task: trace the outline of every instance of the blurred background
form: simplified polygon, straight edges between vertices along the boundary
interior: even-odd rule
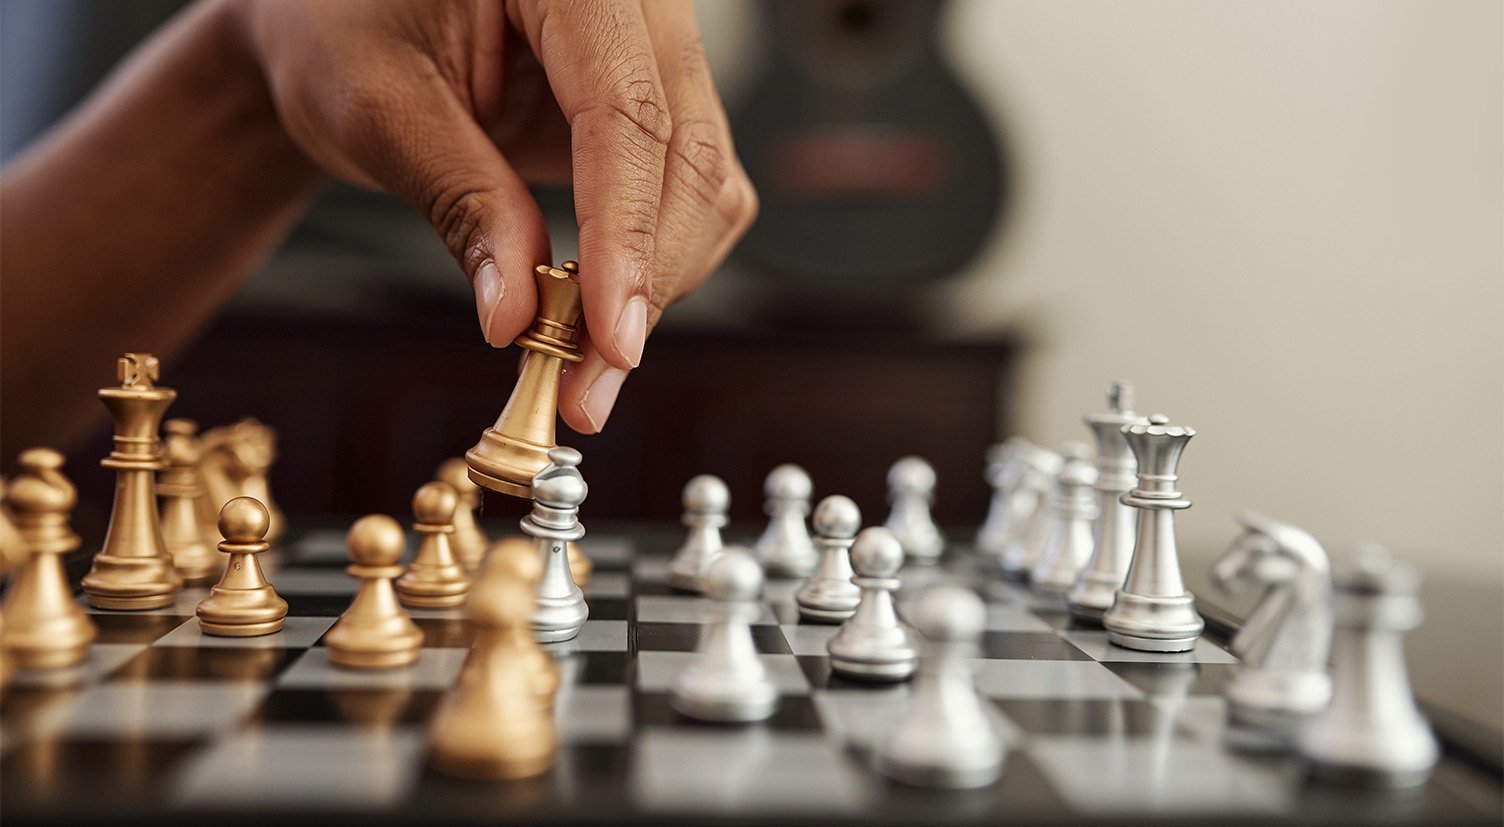
[[[913,2],[708,0],[698,5],[708,52],[733,119],[739,150],[762,196],[763,216],[721,274],[667,315],[601,437],[560,436],[586,453],[591,519],[676,519],[679,486],[693,473],[716,472],[731,482],[737,520],[758,519],[761,475],[784,460],[808,466],[820,493],[849,492],[875,521],[884,512],[882,474],[896,457],[917,452],[939,468],[938,517],[966,537],[985,511],[982,450],[1014,432],[1046,445],[1087,437],[1080,415],[1100,408],[1110,379],[1134,381],[1141,412],[1162,411],[1200,431],[1181,465],[1182,488],[1197,506],[1179,516],[1185,566],[1194,581],[1234,533],[1233,512],[1248,507],[1307,528],[1336,555],[1360,540],[1380,541],[1427,570],[1431,637],[1411,651],[1418,686],[1498,730],[1504,627],[1504,143],[1501,127],[1504,13],[1494,0],[1115,4],[1082,0]],[[411,492],[445,456],[462,453],[495,417],[510,391],[517,358],[482,344],[467,283],[426,224],[387,197],[334,187],[197,345],[165,367],[163,381],[181,392],[172,413],[213,425],[253,414],[282,432],[273,489],[290,514],[405,513]],[[0,155],[11,157],[85,94],[131,46],[182,4],[152,1],[3,0],[0,20]],[[103,525],[111,480],[95,466],[109,438],[103,423],[94,440],[69,451],[86,500],[79,520]],[[574,254],[569,192],[544,191],[558,259]]]

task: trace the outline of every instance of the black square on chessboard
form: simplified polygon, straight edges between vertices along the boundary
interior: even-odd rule
[[[469,648],[474,640],[474,629],[465,621],[457,619],[435,618],[420,618],[411,618],[424,634],[424,648]],[[322,636],[316,645],[325,645]]]
[[[625,653],[607,652],[579,652],[569,654],[566,661],[559,664],[561,670],[579,670],[573,673],[575,683],[582,685],[607,686],[621,686],[628,683],[628,657]]]
[[[282,596],[289,605],[288,616],[307,617],[337,617],[343,614],[353,599],[353,595],[301,594],[287,594]]]
[[[636,624],[638,651],[669,651],[692,652],[698,649],[702,632],[708,626],[701,624],[669,623],[640,623]],[[756,625],[751,627],[752,640],[757,651],[764,654],[792,654],[791,650],[779,627],[772,625]]]
[[[112,682],[153,681],[231,681],[262,682],[272,679],[287,667],[302,650],[272,647],[168,646],[151,646],[112,672],[105,680]]]
[[[251,720],[268,723],[333,724],[353,723],[366,725],[421,724],[427,722],[444,696],[444,692],[437,690],[387,689],[278,689],[271,692],[250,716]]]
[[[1090,656],[1060,636],[1050,632],[1015,632],[989,631],[984,633],[981,643],[981,657],[989,659],[1066,661],[1078,660],[1091,660]]]
[[[1104,666],[1151,697],[1182,693],[1195,696],[1220,696],[1236,668],[1236,664],[1220,663],[1148,662],[1103,662]]]
[[[786,695],[780,697],[778,707],[770,718],[765,721],[749,724],[730,724],[701,721],[684,716],[673,709],[669,693],[640,693],[635,696],[633,712],[636,730],[648,727],[696,728],[718,729],[760,726],[783,731],[795,731],[811,733],[823,732],[823,725],[811,698],[806,696]]]
[[[630,602],[627,598],[586,597],[589,613],[589,620],[629,620]]]
[[[134,808],[154,806],[161,802],[167,780],[186,756],[200,744],[192,739],[148,739],[134,736],[129,738],[54,739],[40,738],[27,741],[10,750],[0,762],[0,788],[5,789],[5,814],[8,821],[28,815],[27,810],[37,810],[37,815],[63,807],[70,809],[70,815],[119,818],[118,808],[125,806]],[[50,822],[55,824],[56,812],[47,812]]]
[[[150,644],[193,618],[192,616],[158,615],[91,614],[90,618],[100,631],[95,643],[124,644]]]

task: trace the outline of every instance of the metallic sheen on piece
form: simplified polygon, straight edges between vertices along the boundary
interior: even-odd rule
[[[800,615],[805,620],[824,623],[841,623],[854,614],[861,598],[861,589],[851,581],[854,574],[849,557],[849,550],[861,525],[861,513],[855,502],[842,495],[832,495],[821,500],[813,515],[813,526],[816,533],[816,543],[821,555],[819,567],[796,591],[795,598]]]
[[[968,659],[976,656],[985,623],[985,608],[980,598],[968,588],[950,583],[931,586],[917,599],[911,620],[926,642],[909,707],[901,720],[880,745],[877,753],[878,769],[890,778],[916,786],[962,789],[982,787],[995,782],[1001,775],[1005,754],[1004,745],[975,688]]]
[[[541,264],[534,269],[538,292],[538,312],[533,325],[513,342],[531,352],[524,356],[520,373],[509,400],[493,426],[484,431],[480,441],[464,455],[471,479],[480,487],[521,498],[531,497],[532,479],[548,465],[548,451],[555,447],[558,396],[564,361],[578,363],[584,358],[576,342],[581,307],[578,263],[566,260],[559,269]]]
[[[700,579],[710,561],[725,548],[720,529],[726,525],[730,502],[729,489],[719,477],[703,474],[691,478],[682,491],[683,523],[689,530],[685,541],[676,552],[670,563],[668,577],[671,587],[685,591],[700,591]]]
[[[172,559],[174,566],[185,583],[202,583],[216,581],[221,574],[224,560],[207,538],[213,530],[204,525],[199,504],[205,490],[199,475],[201,452],[196,434],[198,425],[188,419],[171,419],[164,423],[163,451],[167,466],[159,475],[156,488],[161,506],[160,521],[164,544]]]
[[[945,539],[933,520],[931,510],[937,479],[934,468],[921,457],[910,456],[899,459],[890,469],[887,477],[888,497],[891,509],[885,524],[899,540],[907,560],[914,564],[926,565],[938,562],[945,545]]]
[[[1018,500],[1019,520],[1010,523],[1010,532],[997,559],[1002,574],[1010,579],[1021,580],[1026,579],[1038,552],[1048,538],[1051,521],[1054,480],[1063,460],[1057,453],[1025,442],[1020,455],[1022,466],[1017,485],[1011,496]]]
[[[918,651],[909,631],[898,618],[894,605],[894,594],[901,584],[897,576],[905,558],[898,539],[886,527],[870,527],[857,534],[850,551],[850,560],[855,573],[852,581],[861,591],[860,603],[854,613],[827,644],[832,670],[841,675],[859,680],[893,682],[906,680],[912,676],[918,663]]]
[[[1174,521],[1174,512],[1192,506],[1175,487],[1180,456],[1195,430],[1187,426],[1171,425],[1167,417],[1155,413],[1146,422],[1127,425],[1121,429],[1137,461],[1138,486],[1120,498],[1123,503],[1139,510],[1134,554],[1124,584],[1102,621],[1111,642],[1129,649],[1157,652],[1191,651],[1205,624],[1194,607],[1194,596],[1184,588],[1178,557]]]
[[[412,562],[396,580],[395,587],[402,605],[413,608],[450,608],[463,605],[474,582],[455,554],[450,538],[454,531],[453,521],[460,500],[454,489],[442,482],[434,481],[421,486],[414,495],[412,506],[415,521],[412,528],[421,535],[417,551]]]
[[[161,364],[152,354],[127,353],[116,362],[119,386],[100,389],[98,394],[115,421],[114,448],[100,465],[117,473],[114,502],[103,546],[81,584],[92,607],[116,610],[147,610],[171,606],[183,584],[163,541],[154,486],[156,473],[166,467],[159,445],[158,429],[166,409],[177,396],[174,390],[155,386]]]
[[[196,607],[196,614],[203,634],[233,637],[249,637],[275,633],[282,629],[288,609],[288,603],[279,596],[264,575],[256,557],[270,547],[264,539],[270,526],[270,514],[260,502],[250,497],[237,497],[226,503],[219,516],[218,527],[225,540],[219,544],[219,551],[230,555],[221,580]]]
[[[750,615],[755,615],[763,583],[761,568],[751,554],[743,549],[731,548],[717,555],[706,570],[703,580],[705,594],[716,603],[714,617],[705,631],[696,657],[678,677],[672,687],[671,704],[680,714],[699,720],[734,723],[761,721],[771,716],[779,703],[777,691],[756,651],[749,626]]]
[[[538,642],[558,642],[575,638],[588,617],[589,611],[583,593],[572,577],[567,548],[568,544],[580,540],[587,533],[578,519],[578,510],[588,494],[588,486],[577,466],[582,462],[582,455],[573,448],[560,446],[552,449],[546,454],[550,462],[532,480],[533,510],[521,522],[521,529],[535,540],[537,553],[542,563],[542,571],[535,597],[536,606],[531,616],[531,626]]]
[[[1213,565],[1209,576],[1214,585],[1232,597],[1256,588],[1263,593],[1249,620],[1238,633],[1234,647],[1241,659],[1225,689],[1229,712],[1229,742],[1236,747],[1253,750],[1292,748],[1299,723],[1325,708],[1331,699],[1331,683],[1326,671],[1333,624],[1330,569],[1324,548],[1310,535],[1296,527],[1245,511],[1237,517],[1244,530]]]
[[[470,572],[476,571],[490,542],[476,520],[476,510],[481,507],[482,489],[470,479],[466,462],[461,458],[452,458],[442,462],[436,472],[435,478],[453,488],[458,496],[459,503],[453,520],[455,530],[451,538],[451,544],[460,562]]]
[[[345,571],[360,582],[351,604],[324,637],[331,663],[353,669],[391,669],[409,666],[417,660],[425,636],[400,604],[392,582],[402,571],[399,561],[405,549],[405,538],[401,525],[390,516],[375,514],[359,518],[347,533],[347,547],[351,563]]]
[[[70,527],[70,515],[77,501],[76,488],[62,472],[64,457],[52,449],[35,448],[24,451],[18,458],[22,471],[9,484],[5,495],[19,534],[31,551],[14,571],[3,605],[3,631],[0,642],[12,668],[53,669],[72,666],[82,662],[98,633],[95,624],[75,602],[63,564],[63,556],[79,547],[80,540]]]
[[[974,545],[979,554],[993,556],[1000,555],[1012,526],[1016,519],[1014,490],[1017,484],[1021,464],[1019,460],[1020,438],[1014,437],[987,448],[984,478],[992,491],[987,514],[974,539]]]
[[[813,485],[808,473],[795,464],[783,464],[774,468],[767,476],[764,483],[765,508],[770,521],[753,548],[769,576],[777,578],[803,578],[812,573],[819,560],[806,521],[811,509]]]
[[[268,542],[275,543],[285,534],[286,519],[271,497],[268,475],[277,457],[277,431],[256,419],[247,417],[228,425],[209,429],[201,435],[199,441],[201,450],[200,475],[208,495],[203,518],[212,526],[224,504],[235,497],[244,496],[256,499],[267,508],[271,521],[267,536]]]
[[[1131,490],[1135,482],[1137,464],[1122,432],[1124,425],[1147,423],[1146,419],[1133,413],[1133,386],[1126,382],[1115,382],[1108,388],[1107,411],[1085,416],[1084,421],[1094,437],[1097,450],[1097,480],[1094,486],[1098,513],[1095,523],[1091,556],[1070,592],[1067,600],[1070,612],[1077,621],[1100,624],[1103,616],[1114,602],[1117,590],[1123,585],[1133,554],[1135,510],[1121,502],[1121,496]]]
[[[1056,480],[1056,494],[1052,507],[1052,523],[1049,536],[1030,572],[1031,589],[1042,595],[1064,597],[1072,587],[1091,555],[1093,525],[1097,512],[1091,489],[1096,480],[1096,471],[1089,462],[1090,448],[1082,443],[1069,443],[1060,450],[1064,461]]]
[[[1439,756],[1438,743],[1415,704],[1405,663],[1402,636],[1420,624],[1422,612],[1417,596],[1421,580],[1420,571],[1375,545],[1358,548],[1346,565],[1334,572],[1335,633],[1332,644],[1332,701],[1328,707],[1307,720],[1298,734],[1299,753],[1310,763],[1316,775],[1333,780],[1394,788],[1413,787],[1426,781]]]

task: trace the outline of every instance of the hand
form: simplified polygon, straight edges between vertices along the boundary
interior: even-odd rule
[[[668,304],[696,288],[719,264],[756,215],[756,196],[734,152],[729,126],[706,63],[690,0],[226,0],[264,74],[285,130],[302,150],[332,176],[402,197],[430,221],[471,280],[484,336],[493,346],[504,347],[533,321],[537,299],[532,267],[552,261],[544,221],[525,183],[573,179],[579,236],[585,360],[565,372],[559,410],[568,425],[587,434],[603,427],[628,371],[640,362],[646,337]]]

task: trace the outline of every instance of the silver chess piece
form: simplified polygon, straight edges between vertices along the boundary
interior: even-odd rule
[[[1416,706],[1407,673],[1401,636],[1419,625],[1423,613],[1417,595],[1421,579],[1417,568],[1394,558],[1384,547],[1368,546],[1356,550],[1347,565],[1334,572],[1335,630],[1332,645],[1332,701],[1328,707],[1307,720],[1297,735],[1299,751],[1318,776],[1395,788],[1417,786],[1426,780],[1439,755],[1437,741]]]
[[[885,524],[898,539],[908,560],[915,564],[931,564],[938,561],[945,544],[944,537],[932,519],[931,509],[937,480],[934,468],[922,458],[911,456],[899,459],[890,469],[887,477],[888,495],[891,509]]]
[[[548,450],[547,457],[551,462],[532,479],[533,507],[531,513],[521,520],[521,529],[535,540],[544,561],[543,573],[537,588],[537,605],[529,620],[539,642],[556,642],[569,640],[577,636],[589,613],[582,591],[572,578],[568,557],[568,543],[579,541],[587,533],[577,517],[579,508],[587,496],[588,487],[577,467],[583,459],[579,451],[561,446]]]
[[[849,550],[861,525],[861,513],[855,502],[842,495],[832,495],[821,500],[813,515],[816,543],[821,556],[818,568],[796,591],[795,598],[801,617],[806,620],[824,623],[841,623],[854,614],[861,598],[861,589],[852,582],[853,572],[849,556]]]
[[[1020,519],[1011,525],[1011,531],[998,558],[998,564],[1003,575],[1011,579],[1022,580],[1027,577],[1037,552],[1048,538],[1055,477],[1063,463],[1059,454],[1044,448],[1029,444],[1019,457],[1023,465],[1013,496],[1019,499]]]
[[[926,642],[924,656],[919,667],[913,697],[902,719],[878,748],[878,769],[885,775],[905,783],[926,787],[973,788],[991,784],[1001,775],[1005,748],[974,686],[968,659],[976,655],[985,623],[985,607],[974,591],[958,585],[940,583],[928,589],[917,599],[911,620]]]
[[[1324,709],[1331,699],[1331,684],[1326,671],[1332,628],[1331,579],[1326,552],[1311,535],[1293,526],[1244,511],[1238,518],[1244,530],[1211,568],[1211,581],[1230,596],[1261,587],[1264,596],[1235,640],[1235,649],[1242,659],[1225,689],[1229,707],[1229,737],[1232,745],[1247,749],[1289,749],[1300,721]]]
[[[1103,623],[1111,643],[1131,649],[1155,652],[1178,652],[1191,650],[1205,625],[1195,608],[1193,595],[1185,589],[1179,564],[1173,514],[1191,505],[1175,487],[1179,460],[1195,429],[1171,424],[1163,414],[1154,414],[1144,423],[1127,424],[1121,429],[1137,461],[1138,485],[1121,498],[1121,502],[1138,510],[1136,540],[1129,571],[1112,607],[1104,614]]]
[[[692,477],[682,491],[683,522],[689,529],[687,537],[671,561],[669,572],[669,582],[672,587],[687,591],[700,591],[700,579],[710,561],[725,549],[720,530],[726,525],[730,502],[729,488],[718,476],[706,474]]]
[[[758,557],[771,577],[806,577],[812,573],[819,559],[806,523],[811,507],[813,484],[807,472],[795,464],[783,464],[774,468],[766,477],[764,485],[765,507],[770,521],[754,547]]]
[[[1090,448],[1082,443],[1068,443],[1061,448],[1063,464],[1056,478],[1056,495],[1052,504],[1052,521],[1050,533],[1030,572],[1030,582],[1033,590],[1046,596],[1065,597],[1092,554],[1093,524],[1097,511],[1093,501],[1092,486],[1096,480],[1096,472],[1090,462]]]
[[[672,688],[671,704],[679,713],[695,719],[720,722],[748,722],[764,720],[773,714],[778,702],[777,691],[756,651],[749,626],[750,619],[757,611],[756,601],[763,585],[762,570],[753,556],[741,548],[730,548],[717,555],[707,568],[703,580],[705,594],[716,602],[716,616],[706,631],[695,659],[677,679]]]
[[[1099,624],[1123,584],[1133,554],[1135,510],[1121,502],[1121,496],[1131,490],[1135,482],[1137,464],[1122,432],[1123,426],[1148,421],[1132,412],[1133,386],[1125,382],[1115,382],[1108,388],[1108,411],[1085,416],[1084,420],[1093,435],[1097,448],[1097,480],[1094,486],[1098,513],[1094,527],[1092,555],[1069,593],[1067,603],[1075,620]]]
[[[1012,492],[1017,485],[1020,464],[1018,460],[1019,438],[1014,437],[987,448],[984,478],[992,491],[987,514],[974,539],[974,546],[980,555],[1000,555],[1014,519],[1013,506],[1015,499]]]
[[[907,680],[917,667],[918,653],[909,631],[898,618],[894,605],[894,594],[899,587],[898,574],[904,559],[902,547],[891,531],[883,527],[870,527],[859,532],[850,550],[850,560],[855,573],[852,581],[861,591],[860,603],[854,613],[827,644],[832,670],[840,675],[861,680],[892,682]]]

